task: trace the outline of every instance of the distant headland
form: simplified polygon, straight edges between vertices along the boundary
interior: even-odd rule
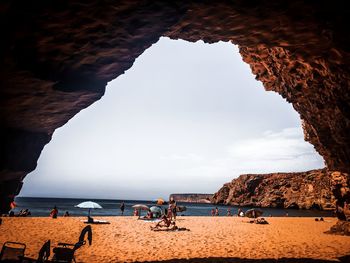
[[[171,197],[178,202],[198,203],[211,203],[211,201],[210,201],[213,196],[213,194],[192,193],[191,193],[175,193],[177,194],[172,194],[169,196],[169,200]]]

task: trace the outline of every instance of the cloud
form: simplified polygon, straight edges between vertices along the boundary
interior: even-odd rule
[[[200,161],[204,159],[200,155],[193,153],[188,153],[186,154],[173,154],[166,156],[161,156],[160,158],[161,160],[180,161],[188,160],[189,161]]]
[[[278,171],[282,172],[301,171],[324,166],[323,159],[315,151],[312,145],[304,141],[302,129],[300,127],[296,128],[287,128],[277,132],[267,131],[263,133],[261,137],[240,141],[228,147],[229,158],[232,160],[233,169],[242,171],[246,170],[251,171],[275,172]]]
[[[296,128],[288,128],[277,132],[269,131],[264,132],[260,137],[253,137],[243,140],[239,140],[229,145],[226,149],[226,154],[221,158],[208,160],[204,160],[198,165],[182,171],[184,177],[200,178],[204,180],[210,180],[220,184],[239,176],[240,174],[251,173],[294,172],[310,170],[324,167],[324,162],[322,158],[314,149],[312,145],[304,141],[302,129],[300,127]]]

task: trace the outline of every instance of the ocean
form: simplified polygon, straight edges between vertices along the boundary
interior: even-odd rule
[[[56,205],[59,211],[59,216],[62,216],[67,210],[71,216],[84,216],[88,213],[87,209],[80,209],[73,206],[85,201],[92,201],[101,205],[104,209],[95,209],[91,212],[93,216],[121,216],[120,206],[121,202],[125,202],[125,208],[124,215],[129,216],[133,215],[134,209],[131,207],[136,204],[144,204],[150,207],[151,206],[155,205],[155,201],[139,200],[117,200],[95,199],[84,199],[62,198],[44,198],[22,197],[17,197],[15,200],[17,207],[13,211],[17,214],[22,209],[29,209],[32,216],[43,217],[49,216],[51,209]],[[190,203],[184,203],[178,202],[178,205],[186,206],[187,210],[178,214],[185,216],[211,216],[211,209],[218,207],[219,211],[219,216],[226,216],[228,207],[230,208],[232,214],[237,214],[238,207],[208,204]],[[264,217],[272,216],[285,216],[287,212],[289,217],[322,217],[331,216],[331,212],[327,211],[309,210],[305,210],[262,208]],[[250,208],[242,207],[244,212]],[[163,206],[165,209],[167,206]]]

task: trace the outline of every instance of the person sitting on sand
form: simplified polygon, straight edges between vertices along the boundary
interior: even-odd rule
[[[270,224],[264,219],[266,218],[258,218],[260,219],[256,219],[255,222],[257,224]]]
[[[135,216],[139,216],[139,210],[138,209],[134,209],[134,211],[133,215]]]
[[[88,218],[87,223],[94,223],[94,220],[89,214]]]
[[[25,209],[24,214],[24,216],[30,216],[31,214],[32,213],[28,210],[30,209]]]
[[[176,226],[175,222],[168,218],[167,216],[163,215],[160,222],[158,222],[153,228],[151,225],[151,230],[158,230],[164,228],[171,230],[169,229],[175,229],[176,227]]]
[[[18,216],[21,217],[25,217],[31,215],[31,212],[27,209],[23,209],[19,212]]]
[[[144,218],[151,219],[153,218],[153,213],[150,211],[148,211],[146,217]]]
[[[67,210],[64,214],[64,217],[69,217],[70,215],[68,211]]]
[[[139,219],[144,220],[149,220],[153,219],[153,213],[150,211],[148,211],[146,215],[142,217],[139,217]]]
[[[53,206],[55,207],[51,210],[50,215],[50,217],[55,218],[57,218],[58,212],[58,210],[56,206]]]

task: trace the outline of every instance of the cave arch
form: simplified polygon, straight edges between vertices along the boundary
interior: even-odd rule
[[[134,59],[162,36],[190,41],[202,40],[206,42],[229,41],[239,45],[243,60],[249,64],[257,79],[263,82],[266,90],[273,90],[291,102],[303,121],[305,137],[324,158],[329,170],[335,178],[334,185],[341,194],[336,196],[341,206],[347,197],[350,165],[349,130],[350,126],[349,57],[349,30],[346,22],[350,12],[345,0],[338,3],[300,1],[287,2],[273,1],[216,1],[215,5],[207,1],[177,1],[169,3],[162,1],[115,1],[76,0],[64,2],[39,0],[33,3],[12,0],[0,4],[2,39],[1,48],[1,112],[0,213],[8,211],[10,200],[20,191],[23,178],[36,167],[36,163],[42,149],[50,140],[55,129],[63,125],[78,112],[103,96],[106,84],[132,66]]]

